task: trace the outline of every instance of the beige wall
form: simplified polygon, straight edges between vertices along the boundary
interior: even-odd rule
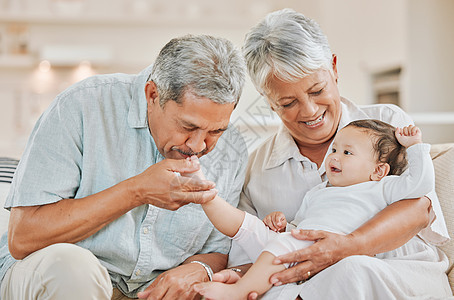
[[[403,104],[409,112],[420,112],[444,110],[454,111],[449,85],[453,78],[453,60],[449,57],[454,50],[450,37],[454,35],[453,21],[449,17],[453,12],[453,0],[385,0],[379,1],[365,0],[309,0],[213,1],[205,0],[189,1],[97,0],[85,1],[86,6],[79,15],[50,15],[56,8],[49,5],[64,0],[0,0],[0,141],[0,156],[7,155],[19,157],[33,125],[41,112],[52,100],[55,95],[73,82],[77,64],[53,67],[51,72],[45,76],[38,76],[37,69],[43,48],[47,45],[65,45],[100,46],[109,49],[109,62],[93,63],[94,72],[102,73],[119,72],[134,73],[151,63],[161,47],[171,38],[189,33],[203,33],[226,37],[241,47],[246,32],[268,12],[285,7],[291,7],[317,20],[329,38],[333,51],[338,55],[339,85],[342,95],[360,104],[373,103],[370,73],[396,66],[402,66],[404,71],[402,82]],[[275,130],[278,119],[268,108],[248,81],[238,109],[234,113],[232,120],[241,127],[247,138],[251,149],[263,139]],[[28,24],[28,47],[30,56],[16,63],[3,62],[5,33],[10,24]],[[426,126],[431,133],[426,135],[430,142],[452,141],[451,137],[437,124]],[[15,10],[9,13],[5,3],[15,3]],[[28,6],[31,13],[27,14],[26,7],[20,7],[21,3]]]
[[[422,127],[425,140],[430,141],[454,141],[454,113],[454,98],[452,89],[454,85],[454,17],[454,1],[448,0],[427,1],[423,0],[412,0],[407,11],[407,24],[408,32],[406,48],[408,55],[406,59],[407,76],[404,89],[406,93],[404,97],[407,104],[407,111],[414,113],[416,121]]]

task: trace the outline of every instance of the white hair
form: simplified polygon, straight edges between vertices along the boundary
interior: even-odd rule
[[[286,82],[293,82],[306,76],[322,68],[328,70],[332,70],[332,53],[327,38],[322,31],[319,25],[314,21],[291,9],[283,9],[269,14],[246,35],[245,43],[243,47],[243,53],[246,60],[248,71],[252,81],[256,88],[260,93],[266,93],[269,79],[274,76]]]
[[[180,103],[184,93],[189,92],[199,97],[205,97],[217,103],[237,103],[240,97],[244,83],[246,73],[244,59],[239,50],[235,48],[231,42],[225,39],[204,35],[188,35],[170,40],[160,52],[152,68],[150,79],[156,84],[160,99],[160,105],[163,106],[169,99]]]

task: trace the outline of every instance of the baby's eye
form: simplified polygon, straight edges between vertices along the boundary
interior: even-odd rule
[[[332,153],[336,153],[336,149],[334,148],[332,148]]]
[[[344,150],[344,154],[347,155],[352,155],[352,153],[350,151],[346,150]]]

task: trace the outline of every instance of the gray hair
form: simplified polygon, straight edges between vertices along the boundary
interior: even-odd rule
[[[332,71],[332,53],[327,38],[322,31],[319,25],[314,21],[291,9],[283,9],[269,14],[246,35],[245,43],[243,47],[243,53],[246,60],[249,74],[254,85],[259,92],[265,93],[269,79],[274,76],[286,82],[293,82],[306,76],[322,68]]]
[[[186,35],[172,40],[165,45],[160,52],[152,68],[150,79],[156,84],[160,99],[160,105],[163,106],[169,99],[181,104],[181,98],[187,91],[199,97],[205,97],[219,104],[232,103],[237,104],[241,94],[245,79],[245,66],[244,59],[239,50],[235,48],[231,42],[225,39],[204,35]]]

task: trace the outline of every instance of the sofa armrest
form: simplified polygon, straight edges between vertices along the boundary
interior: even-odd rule
[[[450,236],[454,238],[454,143],[449,144],[436,144],[432,145],[431,151],[435,172],[435,187],[440,203]],[[439,248],[445,252],[449,259],[448,277],[450,282],[451,288],[454,292],[454,272],[453,268],[454,258],[454,239],[451,239],[451,240]]]

